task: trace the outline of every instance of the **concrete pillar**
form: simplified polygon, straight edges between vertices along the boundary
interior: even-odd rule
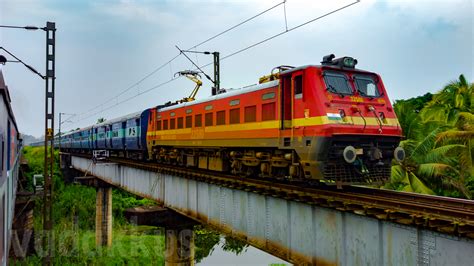
[[[193,230],[189,229],[166,229],[165,252],[165,266],[189,266],[194,265],[194,259],[195,249],[194,242],[194,234]]]
[[[106,246],[110,247],[112,243],[112,187],[98,187],[96,191],[96,246]]]

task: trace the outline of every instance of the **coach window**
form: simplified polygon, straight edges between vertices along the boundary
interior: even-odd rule
[[[205,116],[205,126],[213,126],[213,113],[206,113]]]
[[[262,105],[262,121],[275,120],[275,102],[270,102],[272,103],[267,103]]]
[[[230,114],[229,117],[230,118],[229,121],[230,124],[236,124],[240,123],[240,108],[234,108],[236,109],[231,109],[229,113]]]
[[[192,126],[192,116],[186,116],[186,123],[185,121],[186,125],[186,128],[191,128]]]
[[[182,129],[183,127],[183,117],[179,117],[177,121],[177,127],[178,129]]]
[[[171,119],[170,120],[170,129],[175,129],[175,120],[177,119],[173,118]]]
[[[197,114],[199,115],[195,115],[195,127],[202,127],[202,114]]]
[[[246,123],[249,122],[256,122],[256,106],[247,106],[249,107],[245,107],[244,112],[244,120]]]
[[[167,130],[168,128],[168,120],[166,119],[164,120],[163,121],[163,130]]]
[[[163,121],[159,120],[157,122],[157,130],[161,130],[162,128],[162,122]]]
[[[295,99],[302,99],[302,95],[303,91],[302,86],[302,75],[298,75],[300,76],[295,76],[293,80],[294,91]]]
[[[216,125],[224,125],[225,123],[225,110],[221,111],[218,111],[216,114]]]

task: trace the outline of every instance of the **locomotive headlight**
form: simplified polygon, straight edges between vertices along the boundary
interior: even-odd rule
[[[343,154],[344,160],[348,163],[352,163],[356,160],[357,154],[357,153],[354,147],[352,146],[348,146],[344,148]]]
[[[405,152],[403,148],[399,146],[400,147],[397,147],[394,151],[394,157],[398,162],[402,162],[405,158]]]
[[[357,63],[357,60],[351,57],[344,57],[343,60],[343,66],[349,68],[354,68]]]

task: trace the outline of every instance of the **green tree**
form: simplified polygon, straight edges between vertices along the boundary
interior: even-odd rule
[[[460,112],[472,112],[474,103],[473,97],[474,89],[474,83],[469,84],[465,77],[461,74],[458,80],[450,82],[438,93],[434,95],[432,100],[426,106],[421,113],[424,120],[432,120],[443,121],[449,123],[453,123],[456,121],[457,117]]]
[[[407,155],[405,160],[392,166],[391,182],[385,186],[394,189],[414,192],[471,198],[474,192],[473,159],[474,116],[472,112],[473,98],[473,84],[469,84],[462,74],[458,81],[454,81],[445,86],[442,90],[433,96],[431,101],[425,102],[425,107],[420,109],[419,104],[430,97],[426,95],[396,102],[394,108],[406,138],[400,145],[404,147]]]

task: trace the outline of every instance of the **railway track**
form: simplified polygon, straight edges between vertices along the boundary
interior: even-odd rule
[[[231,175],[197,169],[190,169],[177,166],[154,163],[133,161],[111,157],[109,161],[132,167],[157,172],[176,175],[225,187],[255,192],[260,194],[292,200],[353,213],[401,224],[421,227],[440,232],[474,239],[474,200],[469,200],[396,191],[358,186],[345,187],[341,190],[334,187],[309,187],[305,184],[293,182],[284,182],[273,180],[245,178]],[[78,156],[90,158],[90,156],[80,155]]]

